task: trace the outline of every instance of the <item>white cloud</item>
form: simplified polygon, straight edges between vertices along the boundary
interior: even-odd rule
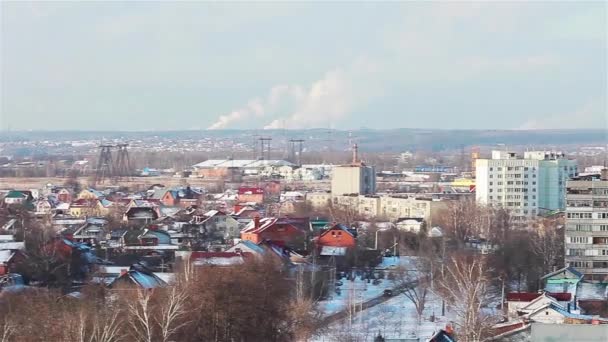
[[[324,126],[328,123],[339,123],[348,118],[349,114],[366,104],[381,92],[379,77],[379,69],[371,62],[361,59],[344,68],[340,68],[327,72],[324,77],[307,86],[297,85],[277,85],[271,89],[265,99],[256,98],[252,100],[244,107],[220,116],[208,129],[221,129],[239,125],[240,121],[265,118],[267,123],[263,129],[292,128],[306,128]]]

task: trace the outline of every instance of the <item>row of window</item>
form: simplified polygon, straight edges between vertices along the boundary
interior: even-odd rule
[[[567,252],[567,256],[608,256],[608,249],[587,249],[577,248],[575,249],[568,249]]]
[[[566,226],[567,230],[574,231],[608,231],[608,224],[593,225],[589,224],[567,224]]]
[[[567,206],[572,207],[591,207],[604,208],[608,208],[608,200],[568,200],[567,202]]]
[[[503,178],[509,179],[518,178],[522,178],[521,175],[522,174],[515,174],[511,175],[506,175],[508,176]],[[502,179],[503,177],[503,175],[502,174],[498,174],[497,173],[496,178]],[[490,173],[489,178],[494,178],[494,175]],[[536,174],[534,174],[533,173],[532,178],[536,178]],[[528,178],[528,175],[526,174],[525,173],[524,178]]]
[[[592,219],[593,217],[592,213],[586,213],[572,212],[568,212],[567,214],[567,218],[576,219]]]

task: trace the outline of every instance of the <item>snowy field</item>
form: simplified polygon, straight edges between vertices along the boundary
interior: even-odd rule
[[[352,320],[347,319],[334,323],[313,341],[319,342],[348,341],[372,341],[380,332],[383,337],[393,339],[403,339],[417,336],[421,341],[425,341],[440,329],[444,328],[450,320],[450,313],[446,313],[446,317],[441,317],[441,300],[431,293],[420,324],[418,324],[416,311],[414,305],[403,295],[396,296],[385,302],[355,314]],[[433,314],[437,315],[434,322],[429,321]]]
[[[433,335],[438,330],[444,328],[450,320],[449,313],[446,312],[447,317],[441,317],[442,305],[441,299],[431,293],[427,297],[427,304],[422,318],[419,325],[414,304],[403,294],[397,295],[384,302],[364,310],[355,312],[351,319],[347,318],[333,323],[313,341],[319,342],[342,341],[373,341],[379,332],[384,338],[397,339],[419,337],[420,341],[424,341]],[[395,283],[387,278],[388,273],[402,266],[413,271],[415,270],[415,257],[390,257],[383,260],[376,270],[384,270],[385,276],[378,285],[374,285],[358,277],[353,281],[342,279],[339,293],[333,292],[329,299],[318,303],[319,307],[326,316],[346,309],[349,303],[361,303],[382,296],[385,289],[394,289]],[[435,315],[435,319],[431,323],[431,316]]]
[[[344,285],[337,287],[341,290],[339,292],[333,291],[327,300],[321,301],[318,304],[321,311],[326,315],[330,315],[336,313],[345,309],[348,303],[356,303],[358,304],[383,295],[384,289],[393,289],[393,282],[389,280],[385,279],[380,280],[380,284],[374,285],[358,277],[353,281],[344,279],[340,280]]]
[[[330,315],[345,309],[348,303],[356,303],[358,304],[383,295],[384,290],[394,288],[394,281],[387,279],[387,274],[401,266],[407,269],[415,269],[414,265],[415,257],[384,257],[381,264],[376,267],[376,274],[381,272],[385,273],[384,279],[380,279],[380,284],[374,285],[371,281],[363,280],[357,276],[354,281],[343,278],[339,280],[343,285],[337,287],[340,291],[331,291],[328,299],[323,301],[319,302],[319,309],[326,315]]]

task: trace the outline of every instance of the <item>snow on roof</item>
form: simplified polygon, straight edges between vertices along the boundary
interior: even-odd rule
[[[193,164],[193,168],[202,168],[231,167],[242,168],[246,167],[257,168],[268,166],[291,166],[296,165],[287,161],[281,160],[263,160],[241,159],[210,159],[194,165]]]
[[[162,279],[158,277],[153,274],[148,274],[134,270],[128,272],[131,279],[143,288],[148,289],[160,287],[163,287],[167,285]]]
[[[9,250],[0,250],[0,263],[6,263],[10,261],[14,254],[15,253]]]
[[[0,236],[0,242],[9,242],[14,240],[14,238],[12,234],[3,234],[1,235]]]
[[[25,250],[25,242],[3,242],[1,243],[0,244],[0,250]]]

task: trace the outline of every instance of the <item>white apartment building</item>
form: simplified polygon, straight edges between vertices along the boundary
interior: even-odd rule
[[[500,206],[511,211],[515,219],[523,220],[545,212],[565,209],[565,193],[566,181],[577,174],[577,162],[566,158],[563,153],[540,151],[525,152],[523,158],[519,157],[515,152],[501,151],[492,151],[492,159],[476,159],[476,198],[478,203],[486,205]]]
[[[448,201],[444,200],[436,200],[425,198],[405,197],[357,195],[345,196],[333,196],[329,193],[309,193],[305,195],[307,201],[315,210],[322,210],[327,209],[330,204],[339,207],[352,208],[356,211],[358,215],[369,218],[380,218],[395,221],[401,218],[420,218],[425,220],[429,226],[434,225],[433,220],[439,215],[441,211],[447,208]]]
[[[567,182],[565,242],[565,264],[574,268],[583,273],[588,280],[608,281],[608,168],[600,176],[594,175],[586,176]]]

